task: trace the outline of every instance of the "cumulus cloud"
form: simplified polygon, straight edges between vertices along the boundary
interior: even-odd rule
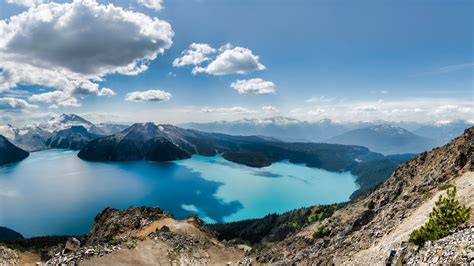
[[[4,98],[0,98],[0,110],[5,110],[9,111],[14,110],[33,109],[35,109],[39,107],[35,105],[33,105],[22,99],[17,98],[5,97]]]
[[[176,58],[173,62],[173,66],[178,67],[189,65],[199,65],[204,62],[208,61],[212,58],[208,57],[216,52],[216,49],[212,48],[210,45],[202,43],[192,43],[189,48],[181,53],[182,57]]]
[[[158,11],[162,9],[163,8],[162,3],[164,1],[160,0],[138,0],[138,3],[150,9],[152,9]]]
[[[135,91],[127,94],[125,98],[126,101],[133,101],[137,102],[148,101],[166,101],[170,100],[172,95],[168,92],[167,92],[160,90],[149,90],[145,91]]]
[[[109,95],[110,91],[106,90],[102,94],[97,83],[106,75],[114,73],[129,75],[134,75],[146,70],[149,62],[153,60],[171,46],[174,33],[167,22],[109,4],[102,5],[93,0],[76,0],[71,3],[48,3],[32,7],[20,14],[0,21],[0,90],[15,88],[18,84],[27,85],[39,85],[49,87],[63,92],[65,96],[71,98],[70,103],[81,99],[89,95]],[[66,100],[61,96],[61,101]]]
[[[34,7],[40,4],[45,3],[50,1],[47,0],[6,0],[6,2],[10,4],[14,4],[23,6],[28,7]]]
[[[237,90],[239,94],[270,94],[275,93],[275,85],[274,83],[270,81],[266,81],[260,78],[253,78],[255,79],[242,80],[238,80],[234,82],[230,85],[233,89]]]
[[[193,70],[193,74],[202,73],[206,73],[212,75],[242,74],[245,74],[257,70],[264,70],[266,67],[259,62],[259,56],[254,55],[252,51],[248,48],[227,46],[226,48],[220,49],[221,53],[211,62],[207,66],[203,67],[196,66]]]
[[[115,94],[115,93],[112,89],[105,87],[101,89],[99,93],[99,96],[114,96]]]

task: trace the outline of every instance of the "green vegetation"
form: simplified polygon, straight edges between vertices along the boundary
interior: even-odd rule
[[[324,226],[322,226],[318,228],[319,229],[312,234],[313,238],[316,239],[322,238],[330,235],[331,231],[330,229]]]
[[[446,198],[442,195],[440,196],[433,209],[429,214],[429,221],[419,228],[413,231],[410,235],[409,241],[417,245],[422,245],[427,241],[440,239],[450,234],[451,231],[466,223],[469,219],[470,211],[470,207],[461,204],[456,198],[456,186],[451,189],[448,189]]]
[[[64,244],[70,236],[41,236],[43,237],[38,237],[19,239],[7,241],[8,240],[0,241],[0,244],[16,250],[23,251],[38,251],[46,249],[60,244]],[[81,242],[85,240],[85,236],[76,236]]]
[[[356,182],[360,185],[360,189],[356,191],[349,197],[353,200],[369,193],[382,183],[388,178],[389,178],[399,165],[411,159],[416,156],[413,154],[402,154],[400,155],[395,155],[381,156],[371,155],[366,158],[362,158],[363,161],[359,163],[350,170],[352,174],[357,176]]]
[[[271,242],[280,241],[290,234],[296,232],[306,225],[317,221],[321,221],[332,216],[335,211],[343,206],[343,204],[333,204],[331,205],[327,205],[315,206],[307,208],[303,208],[288,212],[280,215],[276,214],[271,214],[259,219],[254,219],[222,224],[211,224],[207,225],[208,228],[217,233],[218,240],[231,240],[237,243],[258,244],[264,241],[267,242]]]
[[[375,206],[375,203],[371,200],[367,203],[367,207],[369,210],[373,210]]]
[[[450,183],[446,184],[443,184],[439,186],[439,190],[445,190],[456,187],[452,184],[448,184]]]

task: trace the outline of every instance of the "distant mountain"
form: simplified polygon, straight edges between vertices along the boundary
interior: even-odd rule
[[[474,123],[463,120],[455,120],[457,121],[443,122],[438,122],[431,124],[422,126],[412,132],[419,135],[430,138],[435,140],[437,145],[443,145],[447,143],[451,140],[460,135],[464,132],[464,130],[474,125]]]
[[[98,123],[100,124],[95,124],[90,127],[89,132],[100,135],[104,135],[105,136],[114,134],[119,132],[129,127],[128,125],[111,124],[105,123]]]
[[[15,134],[16,136],[18,130],[16,128],[9,124],[5,125],[0,125],[0,134],[8,139],[12,140],[15,138]]]
[[[318,142],[339,134],[349,131],[350,129],[343,125],[328,119],[324,119],[316,122],[311,122],[301,121],[293,118],[283,117],[277,117],[258,119],[247,119],[229,122],[225,121],[206,123],[188,123],[180,125],[185,128],[199,130],[199,131],[248,136],[253,135],[260,135],[272,137],[286,141],[307,141]]]
[[[100,135],[88,132],[87,129],[82,126],[72,126],[72,127],[55,132],[46,140],[46,145],[52,148],[79,150],[91,141],[98,138],[103,137]]]
[[[353,130],[327,140],[328,143],[333,143],[349,145],[360,145],[368,148],[372,151],[388,154],[418,153],[432,149],[437,144],[431,139],[417,135],[403,128],[390,125],[378,125],[369,127]]]
[[[73,114],[62,114],[62,115],[55,117],[51,118],[48,122],[38,124],[37,126],[47,131],[52,132],[53,132],[69,128],[73,126],[81,126],[87,129],[88,131],[93,125],[93,123],[77,115]]]
[[[29,153],[17,147],[11,143],[8,139],[1,135],[0,136],[0,165],[2,165],[17,162],[22,160],[29,156]]]
[[[13,230],[6,227],[0,226],[0,240],[4,240],[11,241],[21,239],[25,238],[21,235],[21,234]]]
[[[13,143],[19,147],[30,152],[35,151],[43,150],[49,148],[45,141],[50,137],[51,133],[37,126],[29,126],[22,128],[18,129],[14,138]]]
[[[46,122],[20,128],[16,128],[11,125],[0,125],[0,134],[4,136],[17,146],[25,150],[30,152],[48,149],[51,148],[49,144],[52,140],[47,143],[49,138],[56,139],[58,136],[57,132],[69,129],[75,126],[79,126],[84,128],[92,134],[99,135],[110,135],[124,130],[127,126],[122,125],[99,123],[101,124],[95,124],[75,114],[64,114],[52,118]],[[53,144],[53,148],[57,148],[57,144]],[[86,139],[91,137],[91,136],[84,138]],[[64,143],[65,146],[70,146]]]
[[[358,146],[346,146],[330,144],[304,143],[286,143],[269,138],[252,136],[236,136],[214,133],[208,133],[176,127],[171,125],[156,125],[152,123],[138,123],[119,133],[92,141],[79,152],[78,156],[83,159],[95,161],[120,161],[139,160],[168,161],[187,158],[195,154],[210,156],[222,153],[224,158],[230,161],[254,167],[260,167],[267,166],[276,161],[285,160],[296,163],[303,163],[309,166],[322,168],[335,171],[352,167],[359,156],[365,156],[370,153],[366,148]]]

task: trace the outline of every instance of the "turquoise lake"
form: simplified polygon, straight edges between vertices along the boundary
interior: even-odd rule
[[[229,162],[219,156],[212,157],[196,156],[186,160],[163,163],[143,161],[119,163],[100,163],[83,161],[77,157],[77,152],[60,150],[49,150],[33,153],[25,160],[16,164],[0,167],[0,225],[8,227],[19,232],[28,237],[42,235],[75,235],[87,233],[92,225],[95,215],[107,207],[112,207],[122,209],[132,205],[139,206],[159,206],[180,219],[192,214],[197,214],[207,222],[228,222],[251,218],[258,218],[270,213],[280,213],[297,208],[319,204],[325,204],[347,201],[352,192],[358,188],[354,176],[347,172],[337,173],[284,162],[279,162],[263,168],[253,168]]]

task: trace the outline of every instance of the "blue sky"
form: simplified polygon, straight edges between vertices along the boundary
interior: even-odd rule
[[[424,121],[461,119],[474,120],[474,99],[473,76],[474,62],[472,1],[384,1],[252,0],[163,0],[161,10],[150,9],[133,0],[124,1],[99,1],[100,5],[110,3],[131,12],[144,14],[151,18],[156,17],[170,25],[174,34],[171,45],[147,65],[147,70],[135,75],[112,74],[112,71],[101,73],[102,81],[92,81],[100,87],[89,95],[76,96],[73,104],[32,100],[31,95],[66,90],[29,79],[29,85],[22,81],[0,88],[0,111],[5,120],[29,121],[64,112],[82,114],[94,121],[150,121],[176,123],[193,121],[231,120],[246,118],[282,115],[311,121],[326,118],[338,120],[397,120]],[[204,73],[192,74],[193,65],[174,67],[173,62],[192,43],[207,44],[216,50],[226,44],[248,49],[266,69],[249,70],[244,74],[231,73],[222,75]],[[240,93],[230,85],[237,80],[258,79],[272,83],[273,93]],[[27,8],[17,4],[6,3],[17,0],[0,0],[0,19],[8,24],[8,17],[31,11],[38,7]],[[127,93],[159,90],[171,94],[169,99],[148,101],[142,97],[137,101],[126,101]],[[111,89],[115,95],[99,97],[100,90],[105,87]],[[45,63],[52,64],[42,53],[32,53]],[[28,48],[40,51],[31,37]],[[215,52],[203,67],[213,61],[221,52]],[[12,107],[11,98],[25,100]],[[9,54],[11,49],[4,49],[5,59]],[[2,105],[1,97],[10,99]],[[87,21],[83,21],[80,26],[87,26]],[[55,34],[69,34],[56,31]],[[49,36],[52,43],[55,36]]]

